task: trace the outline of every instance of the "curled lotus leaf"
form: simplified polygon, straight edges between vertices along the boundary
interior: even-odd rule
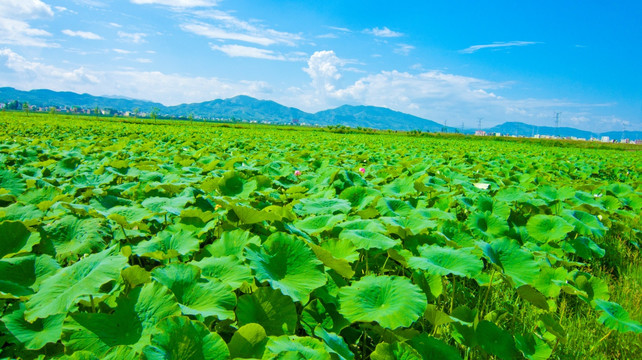
[[[500,268],[504,274],[510,277],[517,287],[526,284],[532,284],[538,279],[540,268],[533,256],[528,250],[523,249],[515,242],[507,238],[502,238],[494,241],[490,244],[483,242],[478,243],[482,250],[489,260]]]
[[[476,255],[472,253],[472,248],[467,248],[455,249],[447,247],[441,247],[437,245],[424,245],[417,249],[421,257],[413,257],[408,260],[409,267],[423,270],[430,274],[437,275],[444,275],[453,274],[459,276],[472,278],[481,273],[483,266],[481,259]]]
[[[294,303],[290,297],[284,295],[278,290],[273,289],[269,287],[260,287],[251,294],[246,294],[239,297],[236,313],[237,320],[240,325],[246,325],[254,323],[260,324],[268,335],[273,335],[294,334],[298,319],[296,307]]]
[[[0,224],[0,234],[2,234],[2,242],[0,245],[0,258],[13,255],[18,253],[29,252],[36,243],[40,240],[37,233],[33,233],[27,228],[23,222],[19,221],[2,221]]]
[[[244,256],[243,252],[246,246],[251,243],[256,245],[260,245],[260,238],[245,230],[237,229],[236,230],[224,232],[219,239],[215,240],[212,244],[206,246],[205,249],[212,257],[221,257],[231,255],[244,260]]]
[[[370,275],[364,277],[348,286],[339,289],[339,312],[347,319],[352,322],[378,322],[383,328],[394,329],[401,327],[407,327],[420,318],[425,310],[427,305],[426,298],[421,289],[405,278],[396,276],[380,276]]]
[[[581,235],[590,236],[597,238],[603,238],[608,228],[602,224],[596,216],[580,210],[568,210],[563,212],[563,218],[570,224],[574,226],[575,231]]]
[[[24,319],[24,315],[25,307],[24,303],[20,303],[13,311],[9,312],[0,319],[4,324],[7,330],[19,343],[24,345],[25,349],[30,350],[37,350],[49,343],[55,343],[60,339],[62,331],[63,321],[66,314],[58,314],[52,315],[46,318],[37,319],[33,322],[29,322]]]
[[[600,313],[599,322],[602,323],[609,328],[617,330],[619,332],[627,332],[642,333],[642,324],[631,319],[627,311],[620,305],[616,303],[598,299],[595,300],[596,308]]]
[[[331,360],[331,356],[326,350],[323,344],[317,339],[309,337],[300,337],[293,335],[283,335],[278,337],[270,337],[266,345],[265,351],[263,355],[263,360],[274,359],[297,359],[320,360]]]
[[[301,216],[326,214],[347,213],[351,210],[351,204],[346,200],[337,198],[333,199],[320,198],[318,199],[303,199],[293,207],[294,212]]]
[[[368,250],[374,248],[385,250],[392,248],[402,242],[397,239],[393,239],[385,235],[376,232],[365,230],[343,230],[339,235],[339,239],[351,241],[357,249],[364,249]]]

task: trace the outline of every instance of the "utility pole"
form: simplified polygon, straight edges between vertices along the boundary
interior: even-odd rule
[[[481,131],[481,127],[482,129],[481,125],[483,118],[484,117],[479,117],[478,120],[478,130]]]
[[[556,137],[559,137],[559,114],[560,116],[561,112],[556,112],[555,115],[556,120],[555,121],[555,129],[556,127],[555,133]]]

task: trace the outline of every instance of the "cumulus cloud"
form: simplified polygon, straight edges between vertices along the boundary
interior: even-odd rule
[[[46,16],[53,16],[54,13],[50,6],[39,0],[2,0],[0,3],[0,16],[9,18],[10,17],[14,19],[31,19]]]
[[[2,0],[0,3],[0,44],[8,44],[24,46],[43,47],[57,47],[58,45],[47,40],[46,38],[52,35],[45,30],[34,28],[29,24],[28,20],[44,17],[53,16],[54,13],[50,6],[39,0]]]
[[[538,42],[526,41],[513,41],[509,42],[495,42],[491,44],[474,45],[467,48],[459,51],[460,53],[464,53],[469,54],[483,49],[494,48],[501,48],[521,46],[525,46],[530,45],[539,44]]]
[[[386,27],[381,28],[375,27],[376,28],[369,29],[365,29],[364,32],[370,34],[371,34],[377,37],[382,37],[389,38],[400,37],[404,35],[404,34],[399,32],[393,31]]]
[[[81,31],[74,31],[67,29],[63,30],[62,29],[62,33],[69,36],[74,37],[79,37],[85,39],[94,40],[98,40],[102,39],[102,37],[96,34],[91,32]]]
[[[335,81],[340,79],[341,77],[338,67],[346,63],[345,61],[337,57],[334,51],[317,51],[309,58],[307,67],[302,69],[312,78],[312,86],[321,94],[332,93],[335,89]]]

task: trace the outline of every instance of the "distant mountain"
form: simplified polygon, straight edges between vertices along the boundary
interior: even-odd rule
[[[41,107],[56,106],[77,107],[91,109],[96,107],[124,112],[137,109],[144,114],[155,110],[161,115],[177,117],[213,118],[228,119],[236,118],[240,120],[288,124],[296,121],[300,123],[320,126],[335,125],[409,131],[416,130],[435,132],[443,131],[444,127],[436,122],[382,107],[344,105],[337,108],[322,111],[312,114],[292,107],[288,107],[269,100],[261,100],[242,95],[226,99],[221,99],[204,102],[169,106],[154,102],[120,97],[95,96],[70,92],[58,92],[44,89],[40,90],[22,91],[3,86],[0,90],[0,104],[15,101],[24,102]],[[485,130],[486,132],[529,137],[536,134],[553,136],[585,138],[608,136],[612,139],[642,139],[642,131],[617,131],[600,134],[568,127],[540,127],[519,122],[507,122]],[[448,127],[447,132],[457,132],[456,128]],[[469,129],[466,133],[475,132]]]

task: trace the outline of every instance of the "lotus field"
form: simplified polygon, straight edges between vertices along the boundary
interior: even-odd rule
[[[565,143],[474,139],[467,137],[385,133],[340,134],[317,129],[159,121],[151,122],[2,112],[0,116],[0,312],[0,358],[119,359],[511,359],[634,358],[642,353],[642,275],[640,258],[642,198],[642,152],[618,148],[596,149]]]

